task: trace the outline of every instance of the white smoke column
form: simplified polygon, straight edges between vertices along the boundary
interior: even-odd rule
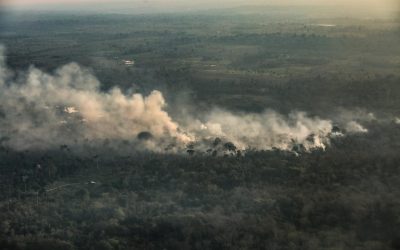
[[[350,121],[352,122],[347,123],[346,128],[345,126],[346,132],[353,133],[367,133],[368,131],[368,129],[364,128],[362,125],[355,121]]]
[[[164,109],[166,103],[160,91],[153,91],[147,98],[139,94],[135,94],[128,96],[123,94],[119,88],[114,88],[106,93],[99,90],[100,85],[97,79],[88,71],[83,69],[74,63],[62,66],[52,76],[32,67],[28,71],[24,82],[7,81],[8,76],[4,61],[4,54],[0,54],[0,111],[3,117],[0,121],[0,138],[8,137],[8,144],[17,149],[40,148],[46,148],[80,139],[124,139],[131,140],[136,138],[137,134],[143,131],[148,131],[158,140],[170,139],[181,144],[187,144],[192,138],[178,131],[178,125],[172,120]]]
[[[204,118],[206,122],[199,124],[198,133],[204,136],[219,137],[232,142],[241,149],[252,148],[269,150],[267,149],[277,148],[285,150],[291,150],[294,145],[301,144],[308,150],[315,148],[324,148],[329,142],[328,137],[332,130],[332,121],[307,117],[305,113],[301,112],[292,113],[287,118],[273,111],[267,111],[261,114],[234,114],[226,111],[218,110],[214,110]]]
[[[32,66],[20,80],[13,80],[13,73],[6,67],[4,49],[0,46],[0,143],[10,146],[17,150],[49,148],[57,147],[61,145],[108,139],[135,141],[135,145],[159,152],[167,148],[183,152],[187,144],[197,143],[200,150],[207,150],[210,145],[204,143],[219,137],[225,142],[232,142],[239,149],[255,148],[259,150],[277,148],[291,151],[293,147],[301,145],[306,150],[317,148],[325,148],[329,143],[332,136],[332,121],[308,116],[302,112],[296,112],[283,116],[273,111],[269,111],[259,114],[240,113],[236,114],[218,109],[213,110],[199,119],[183,118],[185,126],[181,126],[171,118],[165,110],[166,103],[160,91],[153,91],[147,96],[136,94],[127,95],[116,87],[107,92],[100,91],[100,83],[89,71],[74,63],[67,64],[49,75]],[[348,121],[346,131],[357,133],[364,133],[368,131],[355,121]],[[141,140],[136,137],[143,132],[152,139]]]

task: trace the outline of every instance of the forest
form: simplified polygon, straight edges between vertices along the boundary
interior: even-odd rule
[[[85,121],[73,107],[57,107],[51,118],[68,116],[59,128],[51,122],[51,130],[36,148],[22,140],[39,135],[22,137],[23,125],[11,126],[10,121],[31,121],[41,128],[23,133],[34,133],[45,126],[47,115],[35,117],[38,99],[26,100],[27,95],[17,101],[27,103],[15,109],[20,114],[8,114],[6,108],[15,104],[4,99],[11,93],[23,92],[25,88],[13,88],[2,83],[3,70],[0,66],[0,92],[0,176],[0,249],[36,250],[69,249],[117,250],[128,249],[330,249],[380,250],[400,249],[400,93],[400,24],[397,18],[378,19],[355,17],[313,16],[304,10],[246,8],[204,12],[154,15],[50,13],[0,13],[0,44],[4,45],[7,66],[13,73],[3,78],[18,86],[24,86],[23,79],[37,68],[42,78],[57,82],[69,68],[59,69],[72,61],[84,69],[84,79],[94,80],[86,74],[94,75],[100,84],[93,98],[107,101],[117,95],[143,94],[144,104],[159,89],[167,104],[161,108],[167,112],[173,126],[185,124],[171,130],[175,141],[156,140],[157,133],[144,131],[132,137],[105,138],[97,135],[99,126]],[[191,136],[180,128],[192,128],[198,120],[207,117],[214,122],[219,113],[228,114],[221,119],[227,122],[246,116],[245,122],[258,121],[254,126],[244,126],[243,133],[230,138],[227,132],[238,133],[241,128],[224,131],[227,138],[219,138],[212,134],[200,143],[189,143],[170,151],[178,141],[178,136]],[[276,122],[294,131],[301,123],[311,132],[299,142],[289,136],[283,147],[273,135],[275,128],[260,121],[272,114],[278,117]],[[267,127],[272,139],[266,147],[260,148],[239,144],[260,136],[251,134],[260,124]],[[90,124],[94,134],[73,135],[69,133],[83,129],[79,124]],[[326,125],[328,132],[319,134],[310,128],[314,123]],[[85,93],[93,87],[73,86],[70,93]],[[289,120],[294,111],[306,113],[304,120]],[[168,144],[167,148],[154,151],[154,146],[143,148],[153,142],[157,146]],[[134,117],[133,121],[143,127],[144,121]],[[30,109],[33,117],[21,119]],[[104,109],[119,119],[126,117]],[[119,121],[107,121],[113,126],[120,125]],[[126,125],[114,128],[118,133]]]

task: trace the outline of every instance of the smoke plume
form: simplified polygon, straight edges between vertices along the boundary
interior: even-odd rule
[[[324,120],[316,117],[314,118],[307,117],[305,113],[301,112],[291,113],[288,118],[273,111],[266,111],[261,114],[237,114],[217,109],[204,116],[205,123],[198,121],[195,134],[205,138],[209,137],[214,138],[223,138],[232,143],[242,150],[250,147],[251,148],[267,150],[274,148],[285,150],[291,150],[294,145],[302,144],[308,150],[315,148],[324,148],[329,142],[329,137],[332,131],[332,122],[328,120]]]
[[[211,151],[218,149],[229,151],[242,150],[250,148],[261,149],[279,148],[285,150],[290,150],[299,145],[308,151],[314,148],[325,148],[333,136],[340,134],[339,130],[333,133],[332,121],[308,116],[301,112],[294,113],[284,116],[272,111],[266,111],[261,114],[235,114],[220,109],[192,118],[185,117],[178,119],[184,121],[179,124],[165,111],[166,103],[161,92],[155,90],[147,96],[139,94],[126,95],[117,86],[107,92],[101,91],[99,81],[87,70],[74,63],[62,66],[51,75],[31,66],[24,74],[16,74],[7,68],[4,49],[0,47],[0,144],[17,150],[34,149],[43,149],[92,141],[117,140],[131,141],[135,149],[146,149],[161,152],[168,150],[177,152],[188,149],[192,150]],[[362,126],[356,123],[350,123],[347,128],[355,132],[367,132]]]
[[[0,58],[0,93],[1,135],[3,140],[7,140],[7,144],[17,149],[40,148],[75,142],[79,140],[110,139],[134,139],[141,131],[148,131],[161,140],[163,138],[173,139],[184,144],[191,140],[188,136],[178,131],[178,126],[163,109],[166,104],[162,94],[158,91],[154,91],[149,95],[145,97],[140,94],[124,95],[119,88],[114,88],[108,92],[99,91],[100,84],[94,76],[74,63],[63,66],[52,75],[47,74],[35,68],[31,67],[21,82],[10,80],[9,71],[5,66],[5,58],[3,53]]]

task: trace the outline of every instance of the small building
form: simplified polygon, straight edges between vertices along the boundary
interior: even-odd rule
[[[133,66],[135,63],[135,61],[133,60],[123,60],[124,65],[131,66]]]

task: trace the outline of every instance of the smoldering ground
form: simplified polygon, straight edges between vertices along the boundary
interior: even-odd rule
[[[216,107],[209,112],[194,116],[172,118],[165,109],[167,104],[161,92],[156,90],[145,96],[139,93],[125,94],[120,88],[115,87],[106,92],[100,90],[101,84],[91,72],[75,63],[64,65],[51,74],[42,71],[32,66],[25,72],[14,72],[6,66],[5,48],[1,47],[0,52],[0,138],[3,145],[17,150],[54,148],[63,145],[77,145],[87,142],[98,142],[104,140],[128,140],[133,150],[149,150],[157,152],[183,152],[194,149],[204,152],[218,148],[229,151],[251,149],[266,150],[276,148],[284,150],[291,150],[298,144],[307,151],[317,148],[326,148],[334,136],[343,136],[344,130],[338,129],[332,120],[309,116],[303,112],[293,112],[288,115],[282,115],[270,109],[260,114],[248,113],[233,113]],[[368,132],[362,125],[355,121],[348,120],[341,125],[349,132],[363,133]]]

